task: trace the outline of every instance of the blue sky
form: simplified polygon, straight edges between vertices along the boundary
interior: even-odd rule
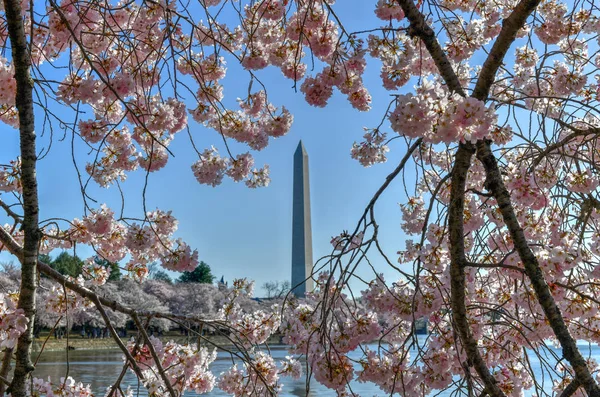
[[[267,88],[270,101],[277,106],[285,105],[295,117],[291,133],[274,141],[262,152],[253,152],[257,165],[270,164],[272,182],[268,188],[252,189],[227,179],[217,188],[197,184],[189,166],[197,159],[185,131],[179,134],[170,147],[174,155],[164,169],[150,175],[146,199],[148,211],[156,208],[171,210],[180,223],[177,235],[199,251],[199,258],[210,265],[215,275],[230,280],[241,276],[255,279],[258,287],[267,281],[289,279],[291,272],[292,176],[293,155],[299,140],[303,141],[309,155],[310,166],[314,260],[331,252],[330,238],[345,229],[353,230],[360,215],[374,193],[404,154],[405,144],[400,140],[392,141],[387,163],[365,169],[349,156],[352,143],[361,139],[364,126],[373,127],[379,123],[392,96],[380,86],[379,65],[370,60],[365,76],[365,84],[373,96],[372,111],[363,113],[354,110],[343,96],[336,92],[326,108],[313,108],[306,104],[302,94],[293,90],[291,81],[283,78],[277,69],[270,68],[257,73]],[[61,142],[62,133],[55,131],[52,151],[38,165],[41,218],[71,218],[83,216],[83,204],[71,156],[70,135]],[[400,228],[401,213],[397,204],[405,200],[404,188],[399,178],[380,200],[377,210],[382,244],[393,261],[397,250],[404,248],[404,237]],[[142,191],[145,175],[141,170],[131,173],[122,187],[125,194],[125,216],[142,217]],[[247,91],[247,75],[230,63],[227,77],[224,82],[225,96],[230,103]],[[374,4],[370,2],[354,2],[356,8],[340,10],[340,16],[352,30],[360,17],[372,21],[372,26],[379,26],[373,15]],[[197,124],[190,117],[190,126],[194,142],[200,150],[214,145],[224,153],[220,138],[216,132]],[[18,152],[17,130],[4,126],[0,149],[0,164],[15,158]],[[121,201],[117,188],[103,189],[92,183],[89,192],[99,202],[118,208]],[[77,152],[76,157],[82,167],[87,157],[86,152]],[[39,148],[48,144],[49,136],[47,130],[40,139]],[[236,154],[249,150],[241,145],[231,144]],[[408,186],[414,185],[410,167],[406,176]],[[399,278],[392,272],[385,271],[390,279]],[[11,260],[8,255],[0,253],[0,260]],[[359,272],[371,279],[372,271]],[[84,257],[90,253],[84,249],[78,253]],[[43,129],[38,117],[38,132]]]

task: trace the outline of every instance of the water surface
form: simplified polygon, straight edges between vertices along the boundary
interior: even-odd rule
[[[35,370],[34,376],[45,379],[50,375],[55,382],[62,377],[71,376],[78,382],[91,385],[93,391],[96,396],[104,396],[108,387],[117,379],[123,367],[122,351],[116,350],[84,350],[45,352],[41,355]],[[549,369],[555,365],[556,361],[555,357],[561,357],[560,349],[550,348],[545,354],[538,356],[528,349],[529,360],[542,389],[548,394],[552,394],[552,382],[549,376]],[[280,379],[284,385],[281,397],[318,397],[335,396],[335,392],[322,386],[313,380],[310,384],[310,390],[307,395],[306,379],[294,380],[287,377]],[[382,396],[387,395],[373,383],[360,383],[355,381],[350,384],[353,392],[363,397]],[[231,367],[232,361],[228,354],[221,351],[210,369],[217,376]],[[129,385],[135,391],[134,395],[147,396],[145,389],[131,372],[128,372],[121,385],[124,391]],[[582,343],[578,345],[585,358],[591,357],[600,362],[600,348],[594,344]],[[284,346],[278,346],[271,349],[271,353],[277,363],[289,354]],[[213,397],[230,396],[216,387],[208,396]],[[458,395],[448,390],[435,395],[441,396]],[[535,395],[534,389],[525,392],[525,396]],[[196,396],[195,392],[187,392],[184,396]],[[544,367],[540,362],[547,362]],[[425,341],[420,337],[420,343]],[[372,348],[377,349],[375,344]]]

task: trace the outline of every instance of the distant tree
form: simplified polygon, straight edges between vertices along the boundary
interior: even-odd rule
[[[164,271],[160,271],[160,270],[153,273],[152,278],[153,280],[162,281],[170,284],[173,281],[169,275]]]
[[[2,270],[0,273],[0,293],[6,293],[18,290],[20,282],[20,272],[18,268],[11,262],[5,263],[0,263],[0,267]]]
[[[53,260],[49,263],[51,267],[58,271],[59,273],[73,277],[76,277],[82,273],[82,268],[84,263],[79,257],[70,255],[67,251],[63,251]]]
[[[51,256],[47,254],[40,254],[38,257],[40,261],[49,264],[51,264],[52,260]]]
[[[289,279],[284,281],[273,281],[265,282],[262,287],[265,291],[267,295],[266,298],[280,298],[286,295],[291,289],[291,285]]]
[[[150,294],[145,291],[140,283],[131,279],[123,279],[118,281],[107,283],[100,288],[104,295],[113,297],[129,307],[131,307],[140,312],[167,312],[168,309],[167,304],[157,297]],[[154,318],[149,322],[153,327],[157,327],[165,331],[168,330],[171,324],[168,320],[159,318]],[[124,327],[129,320],[127,316],[122,316],[122,313],[114,312],[116,326]],[[98,322],[102,321],[99,314],[96,310],[89,311],[90,316],[97,318]]]
[[[142,285],[145,292],[149,294],[158,298],[161,302],[165,302],[170,306],[170,300],[174,297],[172,296],[178,292],[175,290],[181,286],[154,279],[150,279],[145,281]]]
[[[202,261],[192,272],[183,272],[178,280],[181,283],[187,283],[191,282],[196,283],[206,283],[210,284],[214,282],[215,276],[211,272],[209,265]]]
[[[189,282],[173,286],[173,292],[167,301],[170,311],[176,314],[197,316],[215,314],[222,305],[224,298],[224,294],[218,290],[217,286],[207,283],[198,284]]]

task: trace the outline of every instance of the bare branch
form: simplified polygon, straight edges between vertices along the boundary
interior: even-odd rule
[[[7,214],[15,220],[15,222],[20,223],[22,222],[23,218],[22,216],[14,212],[11,207],[2,200],[0,198],[0,207],[1,207],[5,210]]]
[[[503,268],[520,272],[520,273],[524,273],[524,269],[520,268],[516,266],[509,265],[498,263],[491,264],[479,263],[468,262],[464,265],[467,267],[482,268]]]
[[[480,100],[484,101],[488,98],[489,91],[495,79],[496,74],[501,65],[508,50],[515,40],[517,33],[524,25],[527,19],[539,4],[542,0],[523,0],[517,4],[513,11],[508,18],[504,19],[502,29],[487,57],[483,65],[473,92],[472,96]]]

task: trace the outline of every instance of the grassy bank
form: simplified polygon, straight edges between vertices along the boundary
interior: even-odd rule
[[[83,338],[78,335],[69,335],[69,338],[56,339],[51,335],[49,339],[45,336],[35,339],[33,346],[34,351],[40,351],[43,346],[44,351],[60,351],[68,348],[72,350],[92,350],[119,349],[116,343],[112,338],[96,339],[91,339]],[[209,347],[216,345],[226,348],[231,347],[232,343],[224,336],[206,336],[199,344]],[[173,341],[181,344],[192,343],[198,343],[198,339],[179,335],[166,335],[159,338],[164,342]],[[280,344],[280,339],[277,335],[269,339],[268,344],[273,345]],[[126,338],[121,338],[125,345],[133,335]]]

